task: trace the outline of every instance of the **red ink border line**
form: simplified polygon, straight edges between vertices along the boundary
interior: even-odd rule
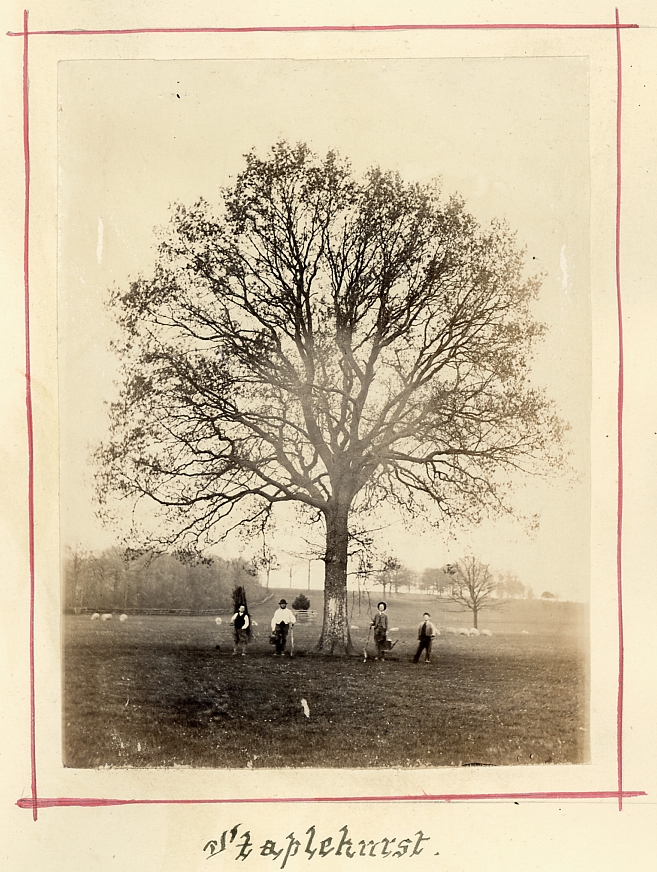
[[[28,799],[21,799],[15,804],[22,808],[32,808],[36,804],[39,808],[62,807],[108,807],[130,805],[179,805],[289,803],[301,804],[307,803],[392,802],[409,802],[428,801],[437,802],[521,800],[525,801],[548,800],[601,800],[618,798],[618,792],[614,790],[603,791],[507,793],[473,794],[427,794],[391,796],[365,796],[266,798],[192,799],[173,800],[161,799],[111,799],[89,798],[39,798],[35,803]],[[643,791],[624,791],[623,797],[635,797],[648,795]]]
[[[411,24],[363,25],[288,26],[218,27],[102,29],[40,30],[30,31],[28,35],[64,35],[69,36],[153,34],[203,34],[281,33],[334,32],[342,33],[357,32],[386,32],[452,30],[529,30],[546,29],[569,30],[613,30],[639,28],[639,24],[621,24],[617,23],[583,24],[560,24],[538,23],[521,24],[515,23],[501,24]],[[25,25],[25,32],[8,31],[7,36],[23,36],[27,29]]]
[[[460,801],[617,799],[621,811],[624,798],[646,796],[644,791],[623,791],[623,724],[624,646],[622,569],[623,507],[623,474],[624,354],[620,265],[621,243],[621,158],[622,90],[621,30],[638,28],[639,24],[621,24],[617,7],[614,24],[419,24],[285,27],[149,28],[94,30],[28,30],[28,9],[24,10],[22,32],[8,31],[6,36],[23,37],[23,138],[25,191],[24,196],[24,235],[23,258],[24,285],[26,412],[28,466],[28,517],[30,600],[29,619],[31,799],[21,798],[15,804],[21,808],[31,808],[36,822],[38,808],[63,807],[96,807],[149,804],[204,804],[338,802],[425,801],[447,802]],[[217,799],[199,800],[132,800],[89,798],[39,798],[37,790],[35,697],[35,536],[34,509],[34,426],[31,380],[30,301],[29,263],[30,253],[30,170],[28,45],[30,35],[75,36],[149,34],[202,34],[350,32],[448,31],[451,30],[616,30],[617,68],[616,131],[616,194],[615,261],[618,328],[617,452],[617,591],[619,648],[617,714],[617,789],[613,791],[465,794],[393,796]]]
[[[619,810],[622,810],[623,790],[623,731],[624,653],[622,546],[623,540],[624,461],[623,448],[624,376],[624,351],[620,265],[621,245],[621,133],[622,111],[622,64],[620,30],[616,30],[617,76],[616,137],[616,217],[615,254],[618,331],[618,378],[617,401],[617,589],[619,661],[618,665],[617,742],[618,795]],[[619,12],[616,8],[615,13],[617,26],[619,23]]]
[[[34,630],[35,608],[35,551],[34,496],[34,436],[31,379],[30,307],[29,265],[30,178],[29,103],[28,54],[28,11],[24,9],[23,56],[23,139],[24,161],[24,240],[23,257],[24,287],[26,416],[28,465],[28,532],[30,596],[29,615],[30,704],[30,738],[31,784],[32,802],[37,803],[36,758],[35,683],[35,637]],[[36,803],[33,808],[33,819],[37,818]]]

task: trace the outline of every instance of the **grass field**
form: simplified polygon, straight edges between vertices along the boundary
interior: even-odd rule
[[[295,627],[295,658],[273,659],[268,639],[269,621],[281,592],[291,601],[296,591],[275,591],[268,602],[250,608],[257,627],[246,657],[233,656],[228,620],[218,627],[212,617],[169,617],[131,616],[125,623],[91,621],[88,615],[64,616],[64,763],[72,767],[164,767],[178,765],[202,767],[388,767],[578,763],[588,760],[588,630],[584,605],[521,600],[480,616],[480,628],[491,628],[492,637],[447,636],[446,627],[470,626],[469,616],[417,595],[387,597],[392,639],[399,640],[385,663],[362,659],[369,625],[367,606],[354,604],[352,637],[358,656],[326,658],[311,653],[320,631],[321,593],[311,591],[311,607],[318,611],[318,622]],[[442,633],[435,641],[431,664],[412,664],[416,629],[426,607]],[[311,716],[305,717],[301,699],[306,700]]]

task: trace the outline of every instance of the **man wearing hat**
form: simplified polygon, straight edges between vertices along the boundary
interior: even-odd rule
[[[430,614],[426,611],[423,615],[423,619],[418,628],[418,647],[415,655],[413,659],[413,663],[418,663],[422,652],[425,651],[425,663],[431,663],[432,640],[439,634],[430,619]]]
[[[377,660],[384,660],[384,652],[386,647],[388,624],[388,616],[386,613],[387,604],[383,601],[378,603],[377,612],[372,621],[371,626],[374,630],[374,640],[377,651]]]
[[[287,608],[287,603],[284,598],[279,601],[279,607],[275,612],[271,622],[271,628],[272,632],[275,636],[275,652],[274,656],[282,656],[286,648],[287,638],[290,627],[296,623],[296,619],[292,611]]]

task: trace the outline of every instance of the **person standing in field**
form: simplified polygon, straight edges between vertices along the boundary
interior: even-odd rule
[[[291,610],[287,609],[287,603],[285,599],[279,600],[279,607],[275,612],[271,622],[271,630],[275,637],[275,652],[274,656],[283,656],[286,648],[288,633],[290,629],[296,622],[295,616]]]
[[[432,645],[432,641],[437,634],[436,628],[431,621],[429,612],[424,612],[423,619],[418,628],[418,647],[415,655],[413,659],[413,663],[418,663],[422,652],[425,651],[425,663],[430,663]]]
[[[377,651],[377,660],[384,660],[384,653],[387,639],[388,623],[388,616],[386,612],[387,604],[384,602],[379,602],[377,607],[378,611],[373,620],[371,626],[374,630],[374,640]]]
[[[246,657],[246,646],[249,642],[251,629],[250,619],[247,611],[245,605],[240,605],[237,611],[230,620],[233,626],[234,640],[233,655],[238,655],[240,646],[242,648],[241,655]]]

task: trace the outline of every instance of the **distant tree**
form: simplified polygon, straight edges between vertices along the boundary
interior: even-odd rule
[[[401,589],[405,587],[409,590],[416,581],[417,577],[416,573],[396,558],[394,558],[395,563],[387,568],[388,582],[388,590],[399,594]]]
[[[392,585],[393,590],[397,593],[404,587],[410,592],[413,587],[417,585],[418,579],[418,573],[410,568],[402,564],[399,569],[393,574]]]
[[[548,399],[528,378],[532,347],[545,331],[530,310],[540,282],[525,274],[523,253],[503,221],[482,229],[458,197],[442,198],[437,186],[403,182],[398,174],[375,167],[356,179],[348,163],[331,150],[322,160],[305,145],[278,142],[264,159],[252,152],[217,209],[201,199],[191,207],[175,206],[169,232],[163,234],[152,276],[139,278],[112,296],[124,338],[116,347],[123,360],[124,384],[119,398],[111,407],[108,439],[97,453],[97,492],[105,517],[112,515],[109,494],[146,508],[133,536],[155,547],[208,547],[237,526],[264,522],[278,503],[293,503],[324,528],[324,618],[318,648],[331,653],[351,649],[347,608],[348,551],[355,518],[373,513],[379,505],[395,506],[408,517],[431,510],[440,519],[477,522],[484,514],[508,508],[514,472],[549,472],[560,465],[563,426]]]
[[[450,590],[453,580],[450,574],[443,568],[439,568],[431,567],[424,570],[420,579],[420,584],[423,589],[438,596],[442,596],[445,592]]]
[[[83,550],[77,548],[68,550],[68,554],[64,566],[64,605],[65,611],[79,611],[86,606],[86,600],[89,594],[89,586],[86,580],[88,559],[89,555]]]
[[[526,591],[525,587],[515,575],[510,572],[506,572],[499,578],[498,585],[498,593],[500,597],[509,598],[522,598],[526,596]]]
[[[248,606],[246,592],[243,586],[239,585],[234,588],[232,593],[233,607],[235,613],[242,605],[248,610]]]
[[[473,616],[473,626],[477,629],[479,612],[485,608],[491,609],[499,607],[504,602],[497,599],[497,580],[489,567],[471,555],[450,566],[450,574],[454,582],[448,597],[453,602],[463,608],[470,610]]]
[[[98,607],[105,611],[116,610],[126,606],[127,598],[127,581],[126,576],[132,562],[124,550],[115,546],[104,551],[97,555],[90,555],[89,564],[89,570],[98,599]]]
[[[296,610],[306,610],[310,608],[310,601],[303,593],[299,593],[295,599],[292,604],[292,608]]]
[[[541,595],[542,600],[543,599],[556,599],[556,598],[555,594],[554,594],[549,591],[544,591]]]
[[[374,584],[382,586],[383,590],[383,596],[386,597],[386,588],[389,593],[395,584],[395,581],[402,569],[402,565],[398,558],[393,555],[387,554],[381,558],[381,564],[380,568],[371,570],[371,577]]]

